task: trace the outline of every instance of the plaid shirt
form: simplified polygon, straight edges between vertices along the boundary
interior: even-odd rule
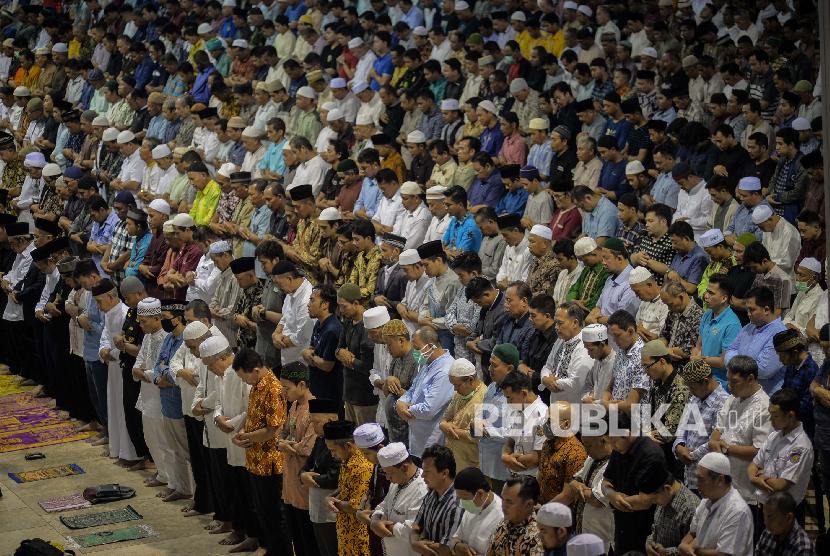
[[[689,531],[690,525],[700,499],[685,486],[681,486],[669,505],[665,506],[658,505],[655,510],[652,531],[647,540],[665,547],[669,554],[678,554],[676,549]]]
[[[717,416],[729,395],[719,384],[716,389],[703,400],[693,396],[689,397],[686,413],[681,419],[680,423],[688,423],[689,428],[677,431],[677,438],[674,443],[673,450],[679,445],[685,445],[690,452],[690,460],[699,461],[708,451],[708,443],[717,421]],[[688,413],[692,405],[696,405],[705,428],[705,434],[698,434]],[[697,464],[685,465],[685,485],[692,490],[697,490],[696,477],[694,473]]]
[[[626,249],[630,252],[639,246],[644,237],[648,237],[644,226],[640,222],[635,222],[634,226],[631,227],[623,225],[620,230],[618,236],[624,242]]]
[[[113,230],[110,255],[108,262],[113,262],[119,258],[125,251],[129,253],[132,249],[133,245],[135,241],[135,237],[129,235],[127,231],[127,224],[126,219],[117,224]],[[116,286],[119,286],[124,277],[124,270],[119,270],[111,273],[111,277]]]
[[[798,523],[794,523],[793,528],[786,538],[781,539],[774,537],[767,529],[763,532],[756,546],[755,550],[756,554],[763,555],[790,556],[814,556],[816,553],[812,542],[807,534]]]

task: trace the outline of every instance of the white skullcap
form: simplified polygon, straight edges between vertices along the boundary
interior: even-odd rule
[[[167,144],[160,144],[152,149],[152,156],[153,160],[158,160],[172,155],[172,151]]]
[[[646,170],[642,163],[638,160],[627,162],[625,170],[626,175],[634,175],[642,173],[646,171]]]
[[[710,229],[705,232],[700,236],[699,243],[703,248],[712,247],[721,243],[724,242],[724,237],[722,231],[719,229]]]
[[[54,45],[51,49],[53,53],[68,53],[68,47],[65,43],[59,42]]]
[[[44,168],[47,163],[44,155],[39,151],[35,151],[29,153],[25,155],[24,162],[24,167],[31,168]]]
[[[459,358],[453,362],[449,370],[449,376],[453,377],[462,378],[468,377],[476,375],[476,369],[474,364],[466,358]]]
[[[603,556],[606,552],[603,540],[597,535],[589,533],[585,533],[574,536],[567,542],[566,549],[567,556]]]
[[[193,218],[187,213],[177,213],[170,221],[174,226],[184,228],[191,228],[195,226],[195,222]]]
[[[161,303],[157,298],[149,297],[139,301],[137,308],[137,316],[161,316]]]
[[[353,84],[351,89],[352,93],[356,95],[368,89],[369,87],[367,83],[363,82],[358,82]]]
[[[812,257],[805,257],[798,265],[798,267],[802,267],[815,273],[821,273],[821,263],[816,259]]]
[[[172,233],[176,231],[175,228],[174,224],[169,220],[168,220],[163,223],[162,228],[163,233]]]
[[[641,266],[637,266],[630,272],[629,277],[629,284],[633,286],[647,281],[653,277],[652,273],[646,268]]]
[[[225,240],[220,240],[212,243],[209,247],[208,251],[209,255],[216,255],[224,253],[231,252],[232,248],[229,242]]]
[[[582,330],[581,335],[583,343],[587,342],[590,343],[605,341],[608,339],[607,326],[600,324],[588,324]]]
[[[537,522],[542,525],[552,527],[570,527],[573,522],[572,514],[570,508],[563,504],[556,502],[550,502],[543,505],[537,512]]]
[[[321,211],[318,220],[325,221],[337,221],[342,220],[342,216],[340,212],[337,208],[333,207],[327,207]]]
[[[416,144],[421,144],[426,143],[426,136],[422,131],[418,130],[414,130],[408,134],[406,138],[406,142]]]
[[[530,234],[540,237],[547,240],[552,240],[552,231],[549,226],[539,224],[535,224],[530,230]]]
[[[102,140],[106,142],[115,141],[117,140],[119,133],[118,129],[113,127],[108,127],[102,134]]]
[[[532,130],[546,130],[550,127],[547,119],[543,118],[534,118],[529,121],[528,128]]]
[[[594,239],[589,237],[583,237],[578,240],[574,245],[574,252],[577,257],[583,256],[591,253],[597,249],[597,245]]]
[[[223,352],[229,348],[229,344],[224,335],[216,335],[205,340],[199,347],[199,356],[203,359],[217,355]]]
[[[791,126],[794,130],[799,131],[811,131],[812,129],[810,122],[806,118],[798,117],[792,122]]]
[[[729,460],[726,455],[716,452],[709,452],[698,461],[698,466],[721,475],[731,476],[731,469]]]
[[[510,16],[511,21],[526,21],[526,15],[521,11],[516,11],[512,13],[511,18]]]
[[[418,36],[428,36],[428,30],[423,26],[416,26],[414,30],[412,31],[413,35]]]
[[[466,1],[462,0],[460,0],[456,2],[455,3],[454,9],[456,12],[470,9],[469,5]]]
[[[333,108],[327,112],[326,122],[331,122],[344,119],[344,114],[342,110],[338,108]]]
[[[451,98],[442,100],[440,108],[443,111],[456,111],[460,110],[460,106],[458,100],[453,98]]]
[[[493,114],[498,115],[498,110],[493,102],[489,100],[484,100],[479,103],[477,107],[482,109]]]
[[[201,35],[204,34],[208,34],[212,32],[212,28],[210,24],[206,23],[201,23],[197,28],[197,34]]]
[[[343,78],[338,77],[333,79],[332,79],[330,83],[330,88],[335,89],[345,88],[347,87],[347,83],[345,79]]]
[[[129,143],[135,140],[135,136],[134,133],[128,130],[124,130],[119,133],[116,140],[117,144],[124,144]]]
[[[13,96],[20,97],[27,97],[31,96],[31,94],[30,89],[24,86],[19,86],[15,88],[13,92]]]
[[[353,436],[355,444],[358,448],[371,448],[382,443],[385,439],[384,433],[379,424],[375,423],[365,423],[354,430]]]
[[[312,99],[312,100],[317,98],[317,94],[314,89],[309,86],[301,86],[297,91],[296,95],[301,96],[305,98]]]
[[[439,200],[444,198],[447,188],[443,186],[438,185],[428,188],[426,192],[426,199],[431,200]]]
[[[761,191],[761,182],[759,178],[755,176],[748,176],[740,179],[738,185],[738,189],[746,191]]]
[[[763,204],[755,207],[752,211],[751,219],[753,223],[757,225],[762,223],[772,217],[773,211],[769,205]]]
[[[42,175],[45,177],[53,177],[60,176],[62,173],[61,169],[59,165],[54,163],[47,163],[42,170]]]
[[[509,87],[510,94],[515,94],[521,91],[529,89],[529,86],[527,82],[524,78],[517,78],[512,80]]]
[[[221,165],[217,172],[218,175],[228,178],[230,178],[230,175],[238,171],[238,167],[232,163],[228,162]]]
[[[354,37],[348,41],[348,48],[351,49],[357,48],[365,44],[361,37]]]
[[[384,306],[379,306],[370,308],[364,311],[363,317],[364,329],[369,330],[380,328],[391,320],[387,308]]]
[[[405,181],[401,186],[399,192],[403,195],[418,195],[422,194],[422,190],[420,186],[417,182],[411,181]]]
[[[403,266],[408,265],[416,264],[421,261],[421,259],[416,249],[407,249],[402,252],[399,257],[399,265]]]
[[[188,324],[185,328],[183,332],[183,339],[191,341],[201,338],[209,332],[209,328],[203,322],[195,321]]]
[[[231,46],[233,47],[247,49],[249,45],[248,46],[248,42],[244,39],[234,39]]]
[[[253,126],[249,126],[243,129],[242,136],[243,137],[259,139],[264,135],[264,131],[257,127]]]
[[[369,113],[364,112],[357,115],[355,124],[365,126],[374,126],[374,121],[372,117]]]
[[[109,122],[106,116],[102,114],[98,115],[93,119],[92,124],[93,126],[104,127],[109,127]]]
[[[651,47],[644,47],[641,52],[641,56],[647,56],[651,58],[657,59],[658,58],[658,54],[655,48]]]
[[[566,9],[577,10],[578,6],[577,2],[570,0],[569,0],[564,3],[564,8]]]
[[[169,216],[171,211],[171,208],[168,202],[163,199],[159,198],[155,199],[149,203],[148,208]]]
[[[582,5],[578,6],[577,11],[583,14],[588,17],[592,17],[593,13],[592,9],[589,6],[585,5]]]
[[[378,463],[380,467],[391,467],[399,464],[406,460],[409,456],[409,453],[404,443],[399,442],[395,442],[381,448],[377,453]]]

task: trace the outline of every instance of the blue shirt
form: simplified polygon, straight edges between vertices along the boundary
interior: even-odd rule
[[[740,320],[731,308],[728,307],[715,317],[711,308],[706,310],[702,316],[699,328],[701,343],[701,354],[705,357],[719,357],[728,349],[737,336],[741,329]],[[713,368],[713,375],[725,389],[728,385],[725,368]]]
[[[286,169],[283,154],[283,148],[288,139],[283,138],[282,140],[276,143],[271,142],[263,158],[260,163],[260,169],[275,172],[284,176]]]
[[[215,71],[215,67],[211,65],[206,68],[205,70],[199,71],[191,88],[191,92],[194,102],[208,104],[211,94],[208,79],[211,74]]]
[[[633,269],[631,265],[627,265],[625,269],[617,276],[609,275],[604,285],[599,299],[597,305],[600,309],[603,316],[609,316],[618,310],[624,310],[628,312],[632,315],[636,315],[640,304],[640,299],[634,292],[629,283],[629,275]]]
[[[477,176],[468,191],[468,202],[471,207],[482,205],[486,205],[495,208],[506,192],[502,180],[500,173],[495,171],[487,178],[486,182],[482,182]]]
[[[373,64],[373,68],[379,76],[387,75],[391,76],[394,70],[394,66],[392,60],[391,53],[388,53],[381,58],[377,58]],[[372,77],[370,88],[375,91],[379,91],[382,85]]]
[[[261,238],[270,232],[272,212],[267,204],[264,204],[254,210],[248,227],[250,231]],[[255,257],[256,245],[248,240],[243,242],[243,257]],[[257,276],[261,279],[266,279],[267,277],[261,266],[258,257],[255,262],[255,268]]]
[[[368,218],[373,217],[377,209],[382,196],[382,193],[375,178],[369,178],[364,178],[358,198],[354,206],[354,213],[363,207]]]
[[[120,220],[115,210],[111,210],[106,220],[101,225],[97,222],[93,222],[90,234],[90,240],[100,245],[106,245],[111,243],[113,233],[115,226],[119,224]],[[102,277],[110,276],[102,270],[100,263],[103,255],[93,253],[92,257]]]
[[[148,125],[146,136],[148,138],[155,138],[161,141],[163,140],[166,134],[166,130],[168,125],[168,122],[162,113],[153,117],[152,117]]]
[[[655,120],[666,121],[667,125],[672,123],[677,117],[677,113],[674,107],[670,107],[668,110],[662,111],[657,111],[653,113],[650,119]]]
[[[478,449],[479,455],[480,469],[487,477],[498,480],[503,481],[510,477],[510,473],[502,462],[501,457],[503,446],[506,440],[500,431],[503,425],[502,416],[506,410],[507,400],[500,386],[495,382],[491,382],[486,389],[482,404],[482,418],[492,425],[487,428],[489,436],[480,436]],[[497,411],[495,416],[490,412]]]
[[[426,447],[435,444],[443,444],[443,435],[438,426],[445,410],[455,392],[449,380],[449,370],[455,360],[448,352],[419,369],[411,388],[398,400],[410,404],[409,410],[415,419],[408,422],[409,426],[409,450],[411,454],[420,458]]]
[[[452,217],[449,225],[443,237],[443,241],[446,246],[466,251],[478,252],[483,238],[482,234],[475,222],[475,218],[471,213],[467,213],[464,219],[460,224],[455,216]]]
[[[289,6],[285,9],[284,14],[288,18],[289,22],[296,22],[300,17],[306,13],[307,9],[304,0],[300,0],[300,1],[293,5]]]
[[[518,349],[521,361],[529,361],[530,342],[535,331],[529,311],[516,321],[511,316],[505,320],[503,325],[498,333],[498,344],[510,343]]]
[[[140,274],[138,268],[142,263],[153,237],[151,232],[147,231],[141,238],[134,242],[131,248],[130,258],[125,268],[125,276],[135,276],[143,280],[143,275]]]
[[[760,327],[750,323],[743,327],[725,354],[724,360],[727,365],[732,358],[737,355],[745,355],[751,357],[758,363],[758,381],[762,386],[767,394],[771,395],[782,387],[784,376],[784,368],[773,346],[773,339],[774,335],[787,329],[779,317],[768,324]]]
[[[546,175],[549,171],[553,155],[552,148],[549,141],[545,141],[542,145],[532,145],[529,152],[527,162],[528,165],[537,168],[542,175]]]
[[[83,359],[87,362],[100,362],[100,358],[99,354],[101,337],[104,325],[104,313],[100,311],[94,298],[90,291],[84,309],[84,313],[89,319],[91,326],[91,330],[84,330],[83,345]]]
[[[632,128],[632,124],[624,118],[617,122],[613,121],[609,116],[606,120],[606,124],[601,134],[601,135],[610,135],[616,138],[618,147],[621,152],[624,149],[627,143],[629,134]]]
[[[148,84],[152,78],[152,75],[155,68],[155,64],[150,56],[145,56],[136,67],[134,71],[134,78],[136,82],[136,88],[142,88]]]
[[[519,187],[516,191],[508,191],[499,201],[496,207],[496,211],[497,215],[512,213],[522,216],[524,213],[527,202],[529,196],[527,191],[523,187]]]
[[[621,223],[619,219],[617,207],[605,197],[601,197],[598,203],[591,212],[584,212],[582,219],[582,230],[585,235],[595,239],[599,237],[615,237],[618,231],[621,227]]]
[[[232,39],[235,37],[237,30],[232,17],[227,17],[223,22],[220,28],[219,35],[223,38],[228,39]]]
[[[160,394],[162,415],[170,419],[183,419],[181,393],[180,387],[176,385],[175,378],[170,369],[170,361],[183,342],[183,334],[176,335],[169,333],[163,340],[159,355],[153,368],[153,383],[158,385],[162,377],[174,386],[167,388],[160,388]]]
[[[599,187],[615,193],[617,200],[623,194],[632,190],[626,179],[625,167],[628,162],[624,159],[618,162],[603,161],[598,182]]]
[[[763,236],[763,232],[757,225],[753,223],[751,216],[755,207],[749,208],[744,204],[740,203],[732,221],[724,232],[724,235],[731,234],[737,236],[747,232],[753,233],[760,242]],[[755,206],[765,205],[769,206],[769,203],[765,200]]]
[[[709,263],[709,257],[699,245],[695,244],[693,249],[686,255],[676,252],[671,262],[670,267],[678,273],[683,280],[694,283],[699,282],[706,267]]]
[[[677,209],[679,191],[680,189],[679,184],[675,181],[669,172],[660,173],[652,187],[651,194],[655,202],[666,205],[674,209]]]
[[[504,140],[504,136],[499,125],[497,124],[490,128],[486,128],[481,132],[480,139],[481,146],[480,150],[487,153],[492,157],[497,156],[502,146]]]

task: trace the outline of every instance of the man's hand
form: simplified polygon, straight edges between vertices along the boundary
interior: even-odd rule
[[[694,463],[691,458],[691,452],[686,446],[681,444],[676,447],[675,451],[675,455],[680,461],[686,465],[690,465]]]
[[[146,376],[145,378],[144,370],[140,368],[133,368],[132,371],[132,375],[134,379],[142,381],[146,381]]]
[[[400,417],[405,420],[408,421],[414,420],[414,417],[409,409],[411,404],[401,401],[396,402],[396,410]]]
[[[77,317],[77,321],[80,327],[86,331],[91,331],[92,327],[91,322],[87,314],[83,314]]]
[[[314,472],[308,471],[300,474],[300,480],[302,484],[308,487],[319,488],[319,484],[316,482],[316,478],[321,474]]]
[[[395,524],[391,521],[387,520],[378,518],[372,518],[370,523],[370,527],[372,531],[379,537],[384,538],[392,537],[393,533],[392,529]]]
[[[451,327],[452,333],[457,336],[465,336],[469,335],[470,331],[465,325],[460,324],[456,324]]]
[[[202,405],[202,401],[200,398],[195,404],[192,409],[192,413],[197,416],[202,416],[208,413],[208,410],[204,409]]]
[[[177,376],[179,377],[190,385],[194,387],[198,386],[199,382],[198,378],[193,370],[188,368],[183,368],[177,372]]]
[[[507,468],[513,471],[517,472],[526,470],[528,468],[520,462],[515,454],[502,454],[501,459]]]
[[[632,512],[633,509],[628,501],[626,496],[618,492],[614,492],[609,498],[609,503],[616,509],[623,512]]]
[[[229,418],[221,415],[215,418],[215,423],[222,432],[229,433],[233,432],[234,428],[228,425]]]
[[[393,376],[386,377],[385,386],[389,393],[399,397],[403,395],[405,392],[398,378]]]
[[[416,542],[411,544],[411,547],[414,551],[423,556],[438,556],[440,547],[441,546],[437,543],[425,540],[420,540]]]
[[[240,432],[232,437],[232,442],[237,446],[243,448],[247,448],[251,447],[253,443],[250,439],[250,434],[245,432]]]

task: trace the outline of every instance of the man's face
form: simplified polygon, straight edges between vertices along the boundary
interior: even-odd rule
[[[608,329],[609,334],[617,345],[621,348],[625,350],[629,349],[634,343],[636,339],[636,331],[633,327],[621,328],[617,325],[613,324]]]
[[[513,318],[521,318],[527,311],[527,299],[521,297],[518,293],[517,288],[513,287],[509,287],[505,292],[504,300],[506,312]]]
[[[758,304],[756,298],[749,298],[746,303],[746,308],[749,319],[755,326],[762,326],[768,323],[771,314],[769,309]]]

